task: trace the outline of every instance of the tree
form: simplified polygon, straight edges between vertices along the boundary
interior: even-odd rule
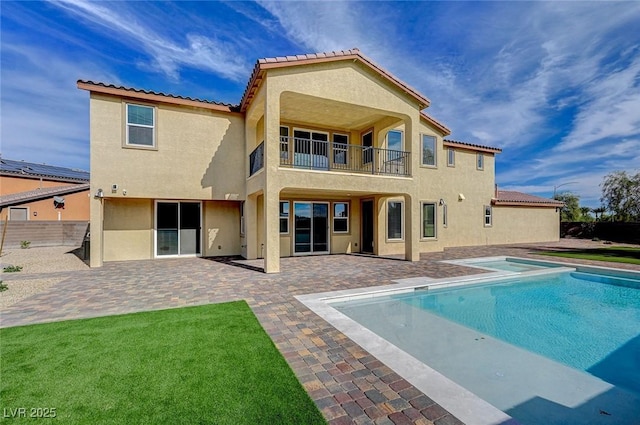
[[[625,171],[616,171],[606,176],[601,184],[602,192],[601,200],[608,211],[614,212],[614,221],[640,221],[640,171],[632,176],[628,175]]]
[[[563,192],[555,194],[554,199],[564,203],[564,205],[561,209],[561,221],[566,222],[571,222],[580,221],[581,213],[579,202],[579,196],[574,194],[570,192]]]
[[[579,208],[580,212],[580,220],[578,221],[585,222],[592,222],[595,220],[594,219],[591,215],[592,209],[589,207],[581,207]]]

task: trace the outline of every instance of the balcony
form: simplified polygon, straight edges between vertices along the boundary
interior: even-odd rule
[[[337,143],[329,141],[280,136],[280,166],[285,167],[325,171],[337,171],[353,173],[407,177],[411,175],[410,164],[410,152],[378,148],[367,146]]]
[[[249,159],[250,161],[250,176],[254,174],[258,171],[263,168],[264,164],[264,141],[258,145],[250,155]]]

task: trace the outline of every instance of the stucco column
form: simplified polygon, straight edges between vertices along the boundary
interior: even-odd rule
[[[101,267],[103,264],[103,206],[104,198],[94,198],[93,196],[98,190],[92,187],[90,192],[91,196],[90,201],[90,267]]]
[[[265,162],[264,217],[264,235],[265,239],[264,260],[264,272],[269,273],[276,273],[280,271],[280,245],[279,222],[279,207],[280,185],[278,175],[278,171],[280,159],[279,133],[280,121],[280,91],[275,83],[268,80],[264,83],[266,87],[266,95],[264,119],[265,144],[264,154]]]
[[[420,202],[414,197],[408,194],[404,194],[405,206],[405,232],[404,236],[405,240],[405,259],[408,261],[420,261],[420,249],[419,245],[420,233]]]
[[[258,243],[257,236],[258,230],[257,222],[259,218],[257,212],[257,195],[254,194],[248,195],[244,205],[245,229],[246,259],[254,259],[258,258]]]

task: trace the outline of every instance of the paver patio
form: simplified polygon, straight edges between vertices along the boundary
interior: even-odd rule
[[[103,268],[63,273],[65,280],[0,312],[0,326],[4,327],[221,302],[242,299],[246,300],[311,397],[331,424],[401,424],[410,423],[445,425],[462,423],[390,369],[295,299],[295,295],[388,284],[395,279],[424,276],[438,278],[479,273],[478,269],[439,263],[444,260],[501,255],[532,257],[543,245],[456,248],[437,253],[423,254],[420,261],[414,263],[374,257],[342,255],[282,258],[281,273],[269,275],[217,261],[197,258],[155,260],[107,263]],[[640,266],[573,260],[569,262],[603,265],[640,271]],[[571,246],[585,242],[564,240],[556,246]],[[2,274],[5,282],[24,277]],[[32,274],[29,278],[42,278],[44,274]],[[559,258],[544,257],[545,260],[564,261]]]

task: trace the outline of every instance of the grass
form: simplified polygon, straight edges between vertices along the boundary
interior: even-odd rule
[[[539,254],[559,257],[603,261],[614,262],[640,265],[640,248],[616,246],[612,246],[614,247],[566,251],[552,251],[540,252]]]
[[[6,415],[12,408],[27,407],[27,417],[11,423],[34,423],[28,416],[30,408],[55,408],[57,422],[68,424],[120,424],[125,423],[148,424],[325,424],[324,419],[245,302],[229,303],[0,329],[1,370],[0,401]]]

